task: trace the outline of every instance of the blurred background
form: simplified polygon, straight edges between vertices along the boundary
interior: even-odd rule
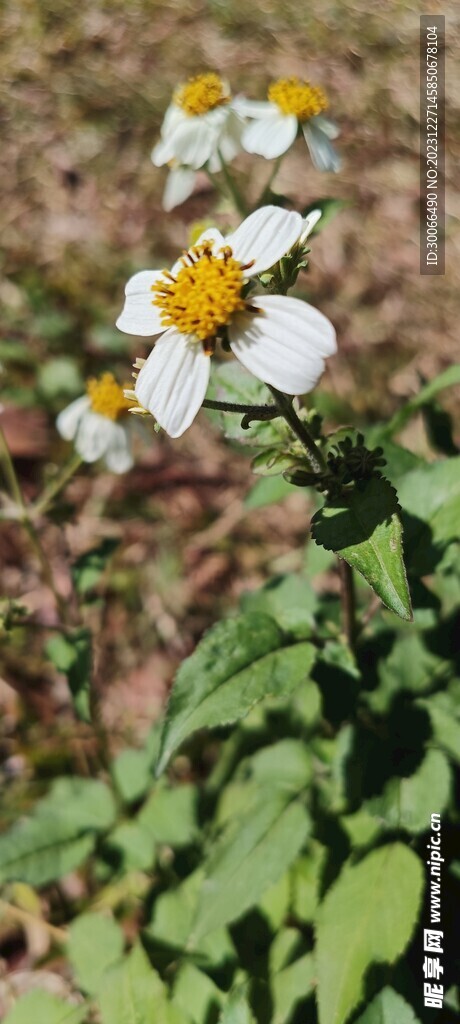
[[[121,381],[129,379],[133,357],[148,353],[149,346],[118,333],[114,327],[127,277],[138,269],[165,265],[188,243],[191,225],[209,217],[227,225],[231,219],[202,174],[193,197],[169,215],[160,206],[166,172],[151,165],[150,154],[176,82],[207,69],[217,69],[237,91],[263,99],[269,80],[290,74],[323,85],[330,99],[330,115],[339,125],[343,170],[337,175],[316,173],[300,140],[285,160],[275,185],[300,209],[317,197],[338,197],[347,203],[313,243],[309,273],[299,282],[299,291],[328,315],[338,329],[339,349],[321,384],[321,406],[333,424],[366,425],[386,417],[421,384],[458,359],[458,199],[449,187],[460,158],[458,63],[447,53],[447,117],[452,131],[447,143],[447,210],[446,275],[437,278],[419,276],[419,7],[401,0],[350,2],[279,0],[215,0],[188,2],[70,0],[4,0],[3,15],[0,175],[2,184],[0,265],[2,422],[27,499],[32,499],[69,450],[54,431],[55,414],[84,390],[84,377],[113,368]],[[162,707],[175,667],[219,614],[274,573],[303,568],[310,508],[303,492],[292,490],[280,505],[244,501],[253,483],[247,453],[226,443],[202,413],[191,430],[177,443],[149,432],[133,471],[119,479],[97,468],[79,472],[41,537],[63,597],[69,593],[69,563],[106,538],[119,542],[86,617],[96,636],[95,674],[102,718],[115,747],[141,739]],[[19,526],[3,523],[0,532],[4,596],[20,601],[33,626],[7,633],[0,644],[1,753],[6,787],[1,818],[6,824],[56,770],[80,770],[82,754],[91,761],[91,732],[70,715],[66,684],[43,654],[43,633],[56,623],[55,600],[41,579],[37,558]],[[242,156],[235,164],[255,197],[269,174],[268,163]],[[449,2],[433,7],[446,15],[448,41],[456,38],[457,6]],[[405,442],[424,453],[424,433],[415,419]],[[317,587],[338,588],[334,573],[325,574],[318,561]],[[452,412],[458,397],[452,389],[445,400]]]

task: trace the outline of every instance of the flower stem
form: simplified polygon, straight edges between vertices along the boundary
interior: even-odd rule
[[[82,463],[81,457],[75,452],[71,458],[62,470],[44,491],[40,498],[32,507],[31,511],[34,516],[40,516],[46,512],[55,498],[67,484],[78,469]]]
[[[12,458],[9,449],[3,429],[0,426],[0,461],[3,468],[4,476],[10,497],[12,497],[19,510],[24,510],[25,506],[23,497]]]
[[[226,163],[219,149],[218,153],[221,163],[221,168],[228,189],[237,211],[242,217],[247,217],[249,210],[247,204],[236,182],[229,171]]]
[[[306,425],[297,415],[293,407],[291,398],[270,385],[267,385],[274,397],[275,401],[280,413],[284,418],[305,449],[310,466],[314,473],[321,474],[327,470],[326,462],[321,452],[310,433]]]
[[[278,172],[285,154],[283,154],[276,159],[268,180],[265,185],[255,206],[256,210],[265,203],[270,193],[271,187]]]
[[[255,419],[264,420],[270,420],[278,417],[282,415],[277,405],[255,405],[239,403],[235,403],[206,399],[201,404],[206,408],[224,412],[230,412],[248,415]]]
[[[343,630],[345,634],[351,650],[354,650],[356,635],[356,602],[353,573],[352,567],[344,560],[340,558],[338,560],[338,567],[341,583],[341,602]]]

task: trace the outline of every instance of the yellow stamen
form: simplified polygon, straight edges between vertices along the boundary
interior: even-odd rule
[[[270,86],[268,92],[268,99],[277,105],[283,114],[296,116],[301,123],[305,121],[327,109],[328,103],[326,96],[321,87],[313,86],[308,82],[295,77],[276,80]]]
[[[110,372],[106,372],[99,378],[89,378],[86,385],[87,393],[90,399],[92,411],[104,416],[109,419],[114,421],[118,419],[131,408],[132,402],[124,396],[123,389],[117,382],[114,377]]]
[[[247,308],[242,293],[244,281],[242,264],[233,258],[232,249],[227,246],[213,256],[211,242],[206,241],[193,247],[181,258],[182,266],[175,278],[152,286],[155,297],[152,302],[162,310],[162,322],[165,327],[176,327],[181,333],[194,335],[196,339],[205,342],[214,337],[220,328],[229,323],[233,313]],[[211,348],[205,346],[205,350],[210,354]]]
[[[175,104],[181,107],[188,116],[197,116],[205,114],[216,107],[228,103],[230,98],[226,91],[225,85],[220,76],[213,72],[209,72],[189,79],[188,81],[177,89],[174,98]]]

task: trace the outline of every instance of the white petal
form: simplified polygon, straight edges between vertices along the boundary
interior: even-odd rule
[[[112,433],[116,425],[113,421],[106,417],[94,412],[90,409],[83,416],[80,422],[75,441],[75,447],[78,453],[85,462],[91,463],[102,457],[107,450],[110,444]]]
[[[162,272],[158,270],[148,270],[139,272],[129,279],[125,289],[125,304],[122,312],[116,322],[118,329],[126,333],[138,336],[153,336],[164,331],[159,307],[153,305],[152,285],[164,280]]]
[[[170,162],[174,157],[174,152],[172,148],[170,139],[160,139],[158,143],[154,147],[151,152],[151,158],[152,162],[155,166],[160,167]]]
[[[326,134],[329,139],[334,140],[340,135],[340,130],[336,124],[327,118],[320,114],[315,116],[314,120],[314,124],[318,127]]]
[[[237,96],[232,100],[232,104],[233,109],[243,116],[258,119],[269,117],[280,109],[275,104],[269,101],[256,101],[248,99],[243,96]]]
[[[166,432],[172,437],[178,437],[190,426],[201,406],[206,393],[210,371],[210,357],[205,355],[201,344],[171,328],[159,339],[140,372],[134,388],[140,404],[149,410]]]
[[[262,381],[288,394],[303,394],[313,388],[324,370],[324,358],[336,351],[335,331],[329,320],[315,308],[298,299],[274,295],[254,298],[254,302],[262,311],[262,315],[240,314],[234,317],[229,327],[230,344],[233,352],[246,368]]]
[[[171,170],[168,176],[163,196],[163,208],[168,212],[185,201],[192,193],[194,188],[196,176],[196,172],[190,168],[179,167]]]
[[[121,474],[128,471],[133,466],[134,462],[131,450],[129,433],[127,427],[119,423],[114,423],[110,437],[110,441],[105,456],[105,463],[110,471]]]
[[[303,228],[300,240],[303,243],[305,243],[308,237],[317,223],[320,219],[322,215],[321,209],[313,209],[303,220]]]
[[[207,161],[216,147],[217,132],[214,125],[202,117],[189,117],[186,122],[181,123],[171,136],[171,145],[174,151],[174,155],[179,162],[195,169],[202,167]]]
[[[66,440],[73,440],[77,432],[80,421],[85,412],[90,406],[90,398],[86,395],[77,399],[59,413],[56,422],[56,427],[60,435]]]
[[[313,163],[316,168],[321,171],[332,171],[336,172],[340,170],[341,162],[326,134],[318,126],[314,124],[315,118],[312,118],[310,122],[306,122],[302,127],[303,132],[310,154]]]
[[[297,241],[302,231],[302,218],[300,214],[292,211],[287,211],[279,207],[271,206],[266,206],[257,210],[246,218],[233,234],[226,238],[226,243],[232,248],[234,257],[244,264],[254,260],[254,264],[248,271],[247,277],[258,274],[272,266],[284,255],[288,252]]]
[[[161,129],[161,134],[162,138],[166,138],[169,135],[176,129],[178,125],[187,120],[187,116],[183,110],[176,103],[171,103],[166,112],[163,121]]]
[[[242,136],[242,146],[248,153],[260,155],[267,159],[274,159],[285,153],[296,139],[298,124],[297,118],[293,115],[285,115],[277,111],[269,117],[255,120],[246,127]]]

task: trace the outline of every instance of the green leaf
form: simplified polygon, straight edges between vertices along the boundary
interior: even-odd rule
[[[123,871],[147,871],[153,868],[156,856],[155,845],[152,839],[151,832],[136,821],[131,820],[120,823],[108,836],[105,845],[110,850],[114,850],[121,859]]]
[[[233,989],[230,993],[224,1008],[219,1018],[218,1024],[256,1024],[247,998],[247,985],[240,985]]]
[[[365,808],[392,829],[403,828],[414,834],[426,831],[430,826],[430,815],[434,806],[439,813],[443,812],[448,803],[452,785],[452,774],[448,761],[441,751],[429,750],[417,771],[408,778],[391,778],[386,785],[382,796],[366,801]]]
[[[251,509],[255,509],[279,502],[295,493],[299,496],[302,492],[299,488],[289,483],[281,476],[267,476],[260,479],[253,485],[246,497],[244,503],[246,508]]]
[[[72,567],[72,575],[75,587],[79,596],[84,596],[96,586],[104,572],[108,562],[113,553],[119,545],[119,540],[112,538],[106,538],[96,547],[91,549],[80,556],[74,563]]]
[[[245,716],[265,696],[291,693],[309,673],[314,661],[315,649],[309,643],[301,643],[281,649],[282,635],[274,620],[262,614],[249,614],[218,623],[202,640],[195,651],[180,667],[172,690],[162,736],[157,772],[161,772],[178,746],[197,729],[229,724]]]
[[[448,693],[438,693],[427,699],[421,699],[417,700],[417,706],[425,708],[430,718],[433,730],[435,742],[447,752],[455,763],[460,764],[460,722],[458,718],[458,707]]]
[[[312,954],[308,953],[274,975],[272,981],[273,1002],[274,1004],[272,1024],[289,1024],[296,1006],[312,992],[315,984],[315,968]]]
[[[418,695],[430,690],[441,680],[447,677],[451,671],[451,663],[429,650],[425,644],[423,634],[416,633],[412,629],[407,632],[403,632],[396,640],[390,653],[380,666],[378,671],[380,683],[377,689],[366,694],[366,703],[376,714],[382,714],[388,711],[397,693],[408,692]]]
[[[151,768],[152,758],[147,750],[125,749],[114,760],[111,765],[111,773],[118,792],[124,803],[130,804],[139,800],[145,793],[151,783]]]
[[[227,829],[219,840],[205,867],[206,878],[201,891],[191,942],[196,942],[207,933],[236,919],[257,902],[264,892],[284,874],[302,847],[309,830],[309,820],[303,806],[297,801],[286,804],[287,795],[277,792],[260,790],[260,800]]]
[[[312,924],[315,918],[319,900],[321,878],[326,856],[326,848],[314,840],[306,853],[295,861],[290,873],[291,885],[291,902],[292,912],[297,920]]]
[[[88,857],[94,846],[94,833],[109,828],[114,821],[115,807],[111,792],[103,783],[95,780],[65,778],[56,780],[49,795],[36,806],[32,815],[23,822],[19,822],[0,837],[0,882],[19,880],[38,886],[53,881],[74,870]]]
[[[47,641],[45,649],[47,655],[58,671],[63,673],[67,678],[72,696],[75,710],[78,717],[87,723],[91,723],[90,693],[91,687],[92,645],[91,632],[87,629],[83,628],[64,634],[56,634]]]
[[[260,405],[273,404],[271,396],[266,386],[246,371],[241,365],[237,361],[213,366],[210,385],[206,398],[225,402],[248,405]],[[244,413],[226,412],[207,410],[209,417],[218,424],[226,437],[243,444],[259,447],[271,447],[289,439],[289,431],[282,417],[271,420],[261,421],[253,420],[247,429],[242,428],[241,423]]]
[[[75,919],[69,927],[68,956],[74,971],[78,985],[84,991],[90,994],[94,994],[98,991],[104,971],[116,962],[121,959],[124,946],[124,936],[122,930],[112,917],[99,913],[87,913]]]
[[[153,1024],[185,1024],[186,1020],[180,1010],[171,1006],[168,1001],[165,987],[158,974],[152,967],[140,943],[138,943],[120,965],[107,970],[99,995],[99,999],[102,1024]]]
[[[451,541],[458,539],[458,526],[460,519],[460,456],[425,465],[408,473],[400,483],[399,495],[402,508],[417,520],[427,524],[431,530],[428,539],[422,528],[418,537],[415,531],[410,543],[413,548],[412,557],[422,573],[431,569],[431,565],[425,566],[423,549],[427,546],[427,540],[431,540],[434,545],[441,548]]]
[[[313,516],[312,529],[314,540],[328,550],[333,550],[361,573],[385,605],[404,619],[411,619],[412,615],[402,550],[402,529],[398,513],[398,501],[394,488],[385,479],[372,478],[363,485],[357,485],[349,494],[327,504]]]
[[[150,796],[138,816],[137,821],[142,828],[148,832],[155,843],[167,845],[176,848],[187,846],[197,838],[198,831],[197,816],[197,789],[194,785],[186,784],[174,787],[159,785]]]
[[[221,1009],[223,1001],[223,994],[208,976],[191,963],[184,963],[179,970],[174,985],[172,1000],[173,1004],[189,1017],[193,1024],[201,1024],[216,1017],[216,1013]]]
[[[318,606],[318,598],[309,581],[299,573],[274,577],[259,590],[243,594],[241,601],[242,612],[263,612],[273,617],[282,630],[298,639],[304,639],[311,636],[315,627],[315,612]]]
[[[87,1011],[85,1006],[76,1006],[40,989],[35,989],[20,997],[13,1008],[4,1020],[4,1024],[55,1024],[80,1024],[86,1016]]]
[[[385,987],[372,1001],[365,1011],[357,1020],[356,1024],[399,1024],[420,1024],[411,1006],[397,993],[391,987]]]
[[[362,997],[365,973],[370,965],[377,962],[392,963],[403,953],[414,931],[421,900],[424,873],[421,860],[410,850],[398,842],[376,850],[355,866],[347,865],[327,894],[319,910],[316,932],[316,954],[318,989],[319,1024],[343,1024]]]
[[[145,933],[158,944],[176,952],[185,951],[192,928],[199,896],[204,880],[204,871],[200,868],[187,878],[182,884],[159,895],[154,904],[152,920]],[[218,929],[202,939],[195,947],[194,951],[204,965],[218,966],[235,960],[235,951],[228,933],[223,929]]]
[[[246,763],[252,779],[261,786],[270,786],[290,789],[298,792],[310,782],[312,775],[312,767],[310,755],[303,741],[286,738],[256,752]]]
[[[440,391],[460,383],[460,364],[450,366],[450,367],[423,387],[418,394],[403,406],[393,417],[383,430],[388,437],[399,432],[416,412],[433,399]]]

